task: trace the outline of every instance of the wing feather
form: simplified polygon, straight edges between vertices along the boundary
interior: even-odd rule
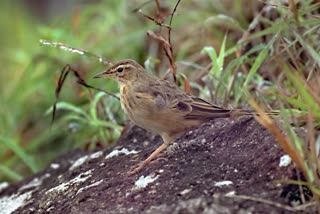
[[[196,97],[191,97],[192,101],[193,101],[191,104],[192,111],[184,116],[185,119],[191,119],[198,120],[196,119],[203,120],[208,120],[216,118],[230,117],[231,110],[225,109],[218,106],[212,104],[200,98]]]

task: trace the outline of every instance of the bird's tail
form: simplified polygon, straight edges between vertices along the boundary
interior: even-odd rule
[[[230,113],[230,116],[233,117],[249,116],[258,116],[261,115],[254,110],[237,109],[232,109]],[[278,115],[278,112],[274,111],[270,112],[266,112],[264,113],[271,116],[275,116]]]

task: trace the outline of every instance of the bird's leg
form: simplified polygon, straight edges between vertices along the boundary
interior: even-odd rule
[[[162,134],[161,136],[164,142],[164,143],[157,148],[149,157],[142,162],[140,163],[138,167],[128,172],[130,173],[127,174],[132,175],[138,172],[151,162],[155,157],[169,146],[171,142],[173,142],[174,139],[172,138],[167,134]]]

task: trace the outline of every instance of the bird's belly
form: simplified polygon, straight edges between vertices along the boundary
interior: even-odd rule
[[[161,124],[159,124],[159,120],[157,119],[159,116],[159,112],[156,111],[151,107],[143,103],[139,100],[136,100],[132,99],[128,100],[128,97],[133,97],[124,93],[130,90],[126,90],[122,90],[121,97],[121,106],[124,111],[129,118],[131,120],[137,125],[145,129],[154,133],[159,134],[163,133],[163,129]]]
[[[159,121],[156,119],[154,119],[154,116],[150,116],[150,114],[140,109],[141,110],[136,111],[126,112],[130,120],[131,120],[137,125],[147,130],[157,134],[160,134],[162,129],[160,123],[159,125]]]
[[[160,134],[160,135],[164,133],[171,135],[175,135],[181,133],[194,126],[200,125],[199,121],[190,120],[186,120],[176,115],[169,115],[165,113],[161,112],[156,112],[158,113],[148,114],[140,114],[139,116],[139,113],[128,115],[131,120],[137,125],[143,128],[156,134]]]

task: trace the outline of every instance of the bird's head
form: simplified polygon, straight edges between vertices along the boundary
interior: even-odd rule
[[[122,60],[116,63],[115,64],[104,71],[95,75],[94,78],[109,78],[114,79],[123,84],[125,84],[136,81],[142,76],[145,72],[144,68],[139,64],[133,60],[128,59],[126,60]]]

